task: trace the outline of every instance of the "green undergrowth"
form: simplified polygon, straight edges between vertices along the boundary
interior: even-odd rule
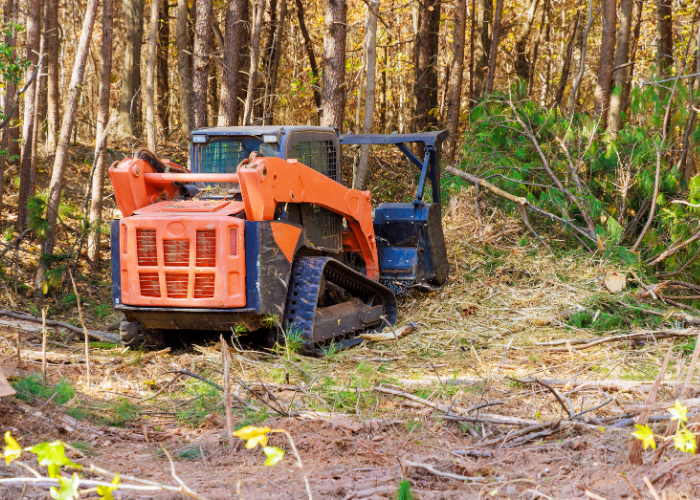
[[[586,329],[597,335],[614,332],[627,333],[633,329],[652,329],[659,328],[664,322],[664,318],[644,311],[653,309],[649,306],[638,302],[628,293],[619,297],[608,294],[599,294],[593,296],[583,305],[584,309],[572,313],[567,320],[568,325],[576,329]]]
[[[46,402],[50,400],[52,404],[62,407],[67,415],[79,420],[86,420],[95,424],[116,427],[128,427],[140,417],[140,408],[125,398],[106,401],[99,401],[85,400],[78,395],[72,383],[66,379],[61,379],[55,384],[46,383],[40,375],[32,374],[19,379],[11,385],[17,391],[16,398],[28,403]]]

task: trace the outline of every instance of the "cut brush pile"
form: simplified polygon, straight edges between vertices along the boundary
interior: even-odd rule
[[[643,478],[669,498],[692,498],[700,495],[700,470],[696,461],[672,449],[641,452],[631,435],[635,424],[647,423],[662,436],[670,418],[665,409],[681,398],[689,408],[689,428],[697,430],[696,337],[700,332],[692,321],[678,322],[650,298],[636,298],[644,280],[638,269],[573,251],[557,251],[557,235],[548,238],[556,256],[536,244],[517,218],[506,217],[482,200],[477,213],[472,190],[452,199],[444,220],[452,278],[441,291],[427,294],[414,292],[401,300],[397,333],[318,360],[296,353],[294,339],[272,351],[252,349],[244,335],[231,338],[229,379],[234,427],[255,424],[288,430],[294,438],[315,498],[359,499],[395,498],[404,478],[418,499],[495,497],[596,498],[634,497],[651,491]],[[87,384],[83,347],[56,332],[50,333],[47,381],[43,382],[40,332],[5,317],[2,326],[2,368],[19,393],[0,404],[0,425],[18,437],[22,446],[57,437],[78,447],[109,469],[167,483],[172,482],[169,465],[159,446],[169,448],[180,478],[205,498],[228,498],[239,479],[241,498],[306,498],[305,484],[290,458],[286,467],[265,468],[257,451],[229,445],[226,435],[222,349],[219,343],[154,354],[127,351],[105,343],[91,345],[91,386]],[[604,278],[614,272],[627,277],[627,288],[613,294],[603,286]],[[271,436],[270,442],[292,455],[285,440]],[[20,367],[17,360],[16,332],[20,332]],[[6,474],[23,473],[12,464]]]

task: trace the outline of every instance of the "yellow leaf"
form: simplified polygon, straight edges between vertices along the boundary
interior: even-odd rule
[[[695,454],[696,450],[696,439],[694,434],[685,428],[674,437],[674,445],[679,451]]]
[[[266,434],[272,430],[268,427],[264,427],[246,426],[234,432],[233,435],[247,441],[246,447],[250,449],[255,448],[258,444],[262,444],[262,446],[266,446],[267,442],[267,438]]]
[[[649,447],[656,450],[656,445],[653,433],[651,429],[646,425],[642,426],[637,424],[635,424],[637,431],[632,433],[632,437],[633,436],[639,439],[643,442],[644,448],[645,450]]]
[[[668,409],[672,416],[671,420],[673,421],[678,420],[682,422],[688,421],[687,414],[688,408],[684,406],[678,401],[676,401],[674,407]]]
[[[266,466],[270,466],[274,465],[283,459],[284,455],[284,451],[277,447],[264,447],[263,450],[267,458],[264,465]]]
[[[22,454],[22,448],[18,443],[11,435],[10,431],[5,433],[5,441],[7,445],[4,450],[4,454],[6,462],[6,465],[8,465]]]

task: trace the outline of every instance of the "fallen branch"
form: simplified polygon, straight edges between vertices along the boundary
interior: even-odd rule
[[[471,477],[459,475],[451,473],[445,472],[440,471],[428,464],[418,463],[409,461],[405,461],[404,464],[408,466],[414,467],[421,468],[435,475],[448,478],[453,479],[460,481],[484,482],[487,479],[483,477]]]
[[[24,313],[0,309],[0,315],[7,316],[17,319],[39,323],[42,324],[42,318]],[[109,332],[93,330],[87,330],[89,337],[104,342],[119,342],[119,338]],[[46,325],[50,326],[66,328],[72,332],[80,334],[84,334],[82,328],[76,327],[67,322],[46,319]]]
[[[632,413],[652,412],[665,410],[669,408],[673,408],[675,404],[675,401],[671,402],[662,402],[634,405],[623,405],[624,411]],[[700,405],[700,398],[691,398],[687,399],[682,399],[676,400],[684,406],[691,407]]]
[[[418,326],[415,322],[411,322],[395,331],[391,331],[387,332],[371,334],[361,334],[359,337],[367,341],[371,341],[375,342],[377,341],[396,340],[403,337],[411,334],[418,331]]]
[[[639,333],[624,335],[620,335],[587,340],[586,343],[578,343],[574,346],[572,341],[570,347],[547,349],[547,352],[553,353],[560,352],[569,352],[569,350],[582,350],[590,348],[603,343],[611,342],[635,340],[649,340],[653,341],[666,338],[683,337],[681,338],[696,337],[698,334],[698,329],[691,329],[686,331],[671,330],[643,333]]]
[[[697,240],[700,239],[700,231],[694,234],[694,235],[682,242],[672,246],[663,251],[657,258],[649,259],[646,263],[651,266],[655,265],[672,255],[676,253]]]

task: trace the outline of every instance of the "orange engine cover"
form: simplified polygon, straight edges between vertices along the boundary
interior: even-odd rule
[[[237,308],[246,306],[244,230],[244,220],[230,216],[243,210],[242,202],[224,202],[165,201],[141,208],[135,214],[120,221],[120,262],[123,304],[137,306],[189,307],[198,308]]]

